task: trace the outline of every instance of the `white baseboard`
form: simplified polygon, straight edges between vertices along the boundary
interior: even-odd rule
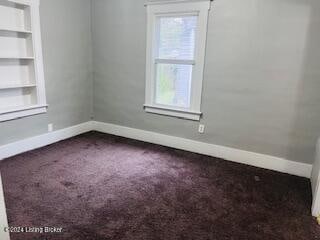
[[[0,146],[0,160],[17,155],[18,154],[32,150],[49,145],[56,142],[78,135],[92,130],[92,122],[86,122],[81,124],[70,127],[52,132],[25,139],[19,141],[4,145]]]
[[[281,172],[304,177],[310,178],[312,169],[312,165],[303,163],[296,162],[273,156],[246,151],[217,145],[191,140],[157,133],[143,130],[125,127],[117,125],[93,121],[91,121],[64,129],[26,139],[16,142],[1,146],[0,147],[0,160],[6,158],[28,151],[38,148],[93,130],[106,133],[157,144],[174,148],[198,153],[224,159],[226,160]]]
[[[312,165],[303,163],[296,162],[277,157],[237,149],[186,139],[143,130],[130,128],[117,125],[99,122],[92,122],[93,129],[100,132],[107,133],[152,143],[170,147],[178,149],[185,150],[224,159],[230,161],[267,169],[299,176],[310,178],[312,169]]]

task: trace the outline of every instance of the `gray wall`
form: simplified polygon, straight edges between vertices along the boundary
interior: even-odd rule
[[[48,113],[3,123],[0,123],[0,145],[8,143],[28,137],[46,133],[48,123],[53,123],[55,129],[60,129],[75,125],[90,120],[92,104],[92,78],[91,25],[90,0],[41,0],[40,5],[41,25],[43,50],[47,100],[49,105]]]
[[[210,14],[202,109],[204,115],[202,121],[206,126],[206,133],[202,135],[197,133],[198,123],[190,121],[145,113],[142,108],[144,101],[146,37],[146,21],[144,4],[145,0],[94,0],[92,10],[93,41],[94,111],[96,120],[222,145],[277,156],[296,161],[313,163],[316,140],[320,133],[320,30],[320,0],[215,0]]]
[[[90,0],[41,0],[41,23],[47,98],[49,106],[48,113],[0,124],[0,145],[47,132],[47,123],[54,123],[56,130],[88,121],[93,111],[96,120],[237,148],[286,158],[297,161],[311,163],[313,162],[316,139],[320,134],[320,49],[318,45],[320,41],[320,1],[313,0],[215,0],[210,14],[202,109],[204,115],[202,121],[206,126],[206,133],[202,135],[197,133],[198,123],[190,121],[145,113],[142,108],[144,102],[146,35],[146,11],[144,5],[145,0],[92,0],[92,21],[90,21]],[[91,46],[93,46],[93,61],[91,57]]]

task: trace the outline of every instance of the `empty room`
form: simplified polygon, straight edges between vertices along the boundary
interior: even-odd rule
[[[10,0],[0,0],[0,240],[315,240],[320,239],[320,0]]]

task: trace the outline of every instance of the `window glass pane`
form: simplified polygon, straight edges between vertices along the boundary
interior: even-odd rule
[[[195,42],[195,33],[197,25],[197,16],[186,16],[182,17],[158,17],[158,57],[161,59],[171,59],[190,60],[194,60]]]
[[[157,64],[156,85],[156,93],[155,100],[157,104],[167,105],[172,106],[186,108],[190,108],[190,94],[192,74],[192,65],[164,64]]]

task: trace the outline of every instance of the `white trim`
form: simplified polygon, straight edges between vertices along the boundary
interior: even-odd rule
[[[40,114],[48,112],[47,111],[47,105],[42,106],[38,106],[36,105],[34,106],[17,109],[11,109],[4,113],[0,112],[0,122],[2,122],[10,120],[17,119],[28,116]]]
[[[251,152],[228,147],[211,144],[177,137],[157,133],[143,130],[125,127],[117,125],[99,122],[92,122],[93,129],[97,131],[129,138],[143,141],[161,145],[174,148],[193,152],[215,157],[224,159],[230,161],[276,171],[309,178],[311,175],[312,165],[310,164],[296,162],[273,156]]]
[[[40,135],[22,140],[4,145],[0,146],[0,160],[25,152],[35,149],[43,147],[62,140],[93,130],[92,126],[92,122],[87,122],[81,124],[70,127],[52,132]]]
[[[93,121],[89,121],[75,126],[33,137],[5,145],[0,146],[0,160],[25,152],[51,144],[89,131],[97,131],[152,143],[174,148],[193,152],[215,157],[230,161],[267,169],[290,174],[309,178],[311,177],[312,165],[310,164],[296,162],[273,156],[246,151],[228,147],[211,144],[162,134],[143,130],[106,123]]]
[[[312,214],[313,216],[318,217],[320,214],[320,138],[318,141],[316,154],[315,161],[313,166],[311,180],[313,195]]]
[[[16,4],[24,6],[29,6],[33,3],[37,5],[39,5],[39,0],[32,0],[34,1],[30,0],[8,0],[8,1],[13,3]]]
[[[41,35],[40,16],[40,1],[38,0],[33,2],[31,6],[31,27],[33,34],[33,48],[35,60],[34,59],[35,69],[35,75],[37,87],[37,90],[38,104],[45,105],[46,103],[46,94],[45,87],[44,68],[43,60],[42,41]]]
[[[150,1],[150,0],[146,2],[145,1],[145,6],[152,5],[156,5],[171,4],[182,3],[199,2],[209,2],[214,0],[166,0],[168,1],[160,0],[156,0]]]
[[[0,239],[3,240],[10,240],[10,238],[9,233],[4,231],[5,227],[8,227],[7,215],[6,212],[5,201],[4,196],[2,183],[1,174],[0,175]]]
[[[143,141],[161,145],[174,148],[193,152],[215,157],[230,161],[267,169],[290,174],[309,178],[311,177],[312,165],[288,160],[283,158],[241,150],[233,148],[201,142],[183,138],[166,135],[149,131],[132,128],[106,123],[94,121],[90,121],[81,124],[53,132],[29,138],[8,144],[0,146],[0,160],[28,151],[38,148],[90,131],[97,131],[101,132]]]
[[[199,121],[202,114],[201,112],[195,112],[184,110],[176,109],[168,107],[165,107],[144,105],[144,108],[146,112],[151,113],[163,115],[176,117],[190,120]]]
[[[145,98],[145,105],[153,107],[151,108],[145,108],[147,113],[154,113],[172,116],[180,118],[182,117],[186,119],[199,121],[200,118],[192,116],[190,118],[188,112],[201,112],[201,107],[202,87],[204,67],[206,42],[207,36],[208,13],[211,5],[209,0],[203,1],[189,1],[168,1],[151,2],[147,4],[147,32],[146,75]],[[198,16],[197,29],[195,39],[195,51],[193,60],[179,59],[181,60],[163,59],[159,59],[155,51],[158,41],[156,37],[157,27],[157,18],[164,16],[180,16],[181,14],[194,15]],[[172,112],[173,106],[167,111],[164,110],[165,106],[164,105],[160,111],[155,101],[156,71],[156,65],[160,63],[165,64],[178,64],[193,65],[192,77],[190,89],[190,106],[183,115],[178,107]]]
[[[190,65],[195,65],[195,61],[193,60],[185,60],[169,59],[155,59],[155,63],[158,64],[175,64]]]

